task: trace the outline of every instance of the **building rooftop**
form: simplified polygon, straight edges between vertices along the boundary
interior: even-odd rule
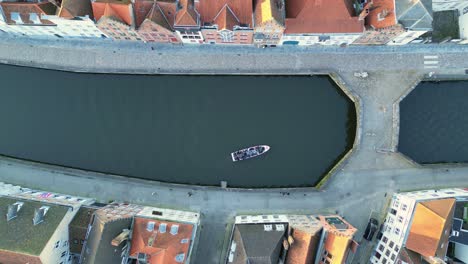
[[[92,6],[90,1],[68,0],[62,0],[61,6],[60,7],[57,13],[58,16],[66,18],[71,18],[85,16],[89,16],[92,20],[93,18],[93,13]]]
[[[125,241],[128,236],[133,217],[139,212],[141,211],[142,207],[138,205],[134,205],[125,203],[113,203],[95,211],[91,223],[92,228],[86,238],[81,258],[81,263],[120,263],[122,251],[126,245]],[[121,238],[121,242],[116,245],[112,244],[114,239],[119,238]]]
[[[135,0],[134,4],[134,8],[135,18],[136,27],[139,27],[148,16],[150,12],[156,4],[156,0]]]
[[[246,224],[236,224],[234,228],[233,239],[231,243],[231,253],[228,259],[228,263],[238,264],[253,263],[269,264],[270,263],[278,263],[279,258],[282,251],[283,243],[288,228],[288,224],[279,222],[279,223]]]
[[[103,17],[111,17],[120,20],[128,25],[133,25],[132,5],[130,0],[96,0],[92,2],[93,15],[96,22],[97,22]]]
[[[172,3],[158,3],[154,4],[152,8],[143,22],[140,26],[143,26],[139,30],[146,30],[146,27],[144,27],[143,24],[148,23],[154,23],[162,27],[172,31],[174,23],[176,10],[176,3],[174,2]]]
[[[352,7],[352,0],[330,0],[326,1],[318,0],[290,0],[286,2],[286,25],[285,34],[301,33],[362,33],[364,30],[364,20],[360,20],[358,16],[354,14],[354,10]]]
[[[180,9],[177,10],[175,18],[175,26],[182,26],[180,27],[187,26],[199,26],[199,15],[197,11],[195,10],[195,6],[193,0],[179,0]]]
[[[243,25],[247,27],[252,27],[253,25],[252,17],[253,9],[253,5],[252,0],[222,0],[220,1],[209,0],[205,1],[200,1],[197,8],[200,14],[200,18],[203,23],[208,24],[217,24],[220,29],[228,29],[232,30],[235,25]]]
[[[8,197],[0,197],[0,228],[0,250],[20,253],[29,255],[38,256],[43,250],[45,246],[69,210],[72,211],[71,207],[57,205]],[[33,224],[33,220],[36,210],[43,206],[49,207],[43,217],[43,221],[35,225]],[[17,211],[17,216],[8,221],[6,216],[8,212],[8,207],[17,202],[23,203]]]
[[[41,16],[42,14],[51,15],[55,15],[56,11],[56,6],[49,2],[40,2],[42,3],[34,2],[0,2],[0,4],[3,14],[6,23],[10,25],[55,25],[54,23],[46,19],[42,19]]]
[[[287,255],[286,264],[309,264],[314,262],[320,239],[322,231],[322,226],[318,220],[315,217],[306,215],[287,215],[289,221],[289,225],[292,231],[293,242],[290,246]]]
[[[448,238],[451,232],[452,218],[454,210],[455,201],[454,197],[445,199],[432,200],[421,202],[417,204],[413,215],[413,218],[406,243],[406,248],[411,250],[426,257],[434,256],[441,257],[445,257],[448,245]]]
[[[273,21],[280,25],[284,26],[285,22],[285,8],[283,0],[254,0],[254,20],[255,26],[259,26],[263,24],[268,22]]]
[[[371,27],[375,29],[379,29],[391,27],[396,25],[397,23],[396,15],[395,10],[395,0],[373,0],[373,3],[366,18],[366,24]]]
[[[395,2],[395,8],[398,22],[408,29],[413,30],[432,30],[432,0],[399,0]]]
[[[93,214],[97,209],[92,207],[80,207],[78,211],[69,225],[69,236],[70,240],[69,242],[70,248],[70,252],[76,254],[81,254],[82,248],[81,240],[85,241],[84,240],[86,235],[87,229]]]
[[[130,252],[129,256],[136,259],[142,257],[146,259],[148,264],[157,264],[161,263],[170,264],[184,263],[188,257],[190,248],[192,241],[192,234],[195,230],[193,225],[169,221],[164,221],[147,218],[135,217],[133,225],[133,232]]]

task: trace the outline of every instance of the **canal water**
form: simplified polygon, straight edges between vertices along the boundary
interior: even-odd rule
[[[3,84],[0,88],[0,119],[3,123],[0,133],[0,154],[25,159],[83,169],[167,182],[209,185],[219,185],[221,181],[227,181],[229,186],[246,187],[313,186],[353,144],[356,118],[354,106],[328,77],[187,76],[144,76],[81,74],[5,66],[0,66],[0,74]],[[271,145],[271,150],[263,156],[240,162],[232,162],[230,153],[243,148],[260,144]]]
[[[468,162],[468,82],[459,81],[457,82],[423,82],[416,87],[401,103],[400,108],[401,114],[399,150],[417,162],[422,163],[445,163]]]

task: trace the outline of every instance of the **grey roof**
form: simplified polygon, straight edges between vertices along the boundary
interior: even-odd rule
[[[448,10],[444,11],[440,11],[434,12],[433,31],[432,38],[434,42],[438,42],[448,37],[453,39],[457,39],[460,37],[459,28],[459,21],[458,10]]]
[[[126,245],[123,243],[117,247],[111,246],[111,241],[122,232],[123,229],[130,229],[132,218],[130,217],[108,221],[105,219],[100,219],[99,215],[95,213],[94,216],[94,221],[92,220],[91,228],[92,228],[87,237],[83,249],[81,259],[81,263],[84,264],[89,263],[89,264],[112,263],[121,263],[121,258],[122,248]]]
[[[413,30],[428,30],[428,31],[432,29],[432,0],[395,0],[396,9],[396,13],[398,22],[408,29]]]
[[[85,239],[86,234],[89,223],[92,216],[94,212],[98,208],[90,207],[81,207],[78,211],[69,225],[69,239],[70,251],[71,253],[80,254],[82,250],[82,245],[80,241]]]
[[[264,226],[266,224],[241,224],[235,226],[234,240],[237,245],[236,251],[238,251],[234,260],[233,263],[270,264],[277,264],[281,253],[283,239],[286,233],[288,224],[287,223],[269,223],[266,225],[272,225],[272,231],[265,231]],[[284,225],[284,230],[276,230],[276,224]]]
[[[0,197],[0,249],[3,250],[27,254],[29,255],[38,256],[43,250],[45,246],[69,210],[73,210],[71,207],[53,204],[7,197]],[[24,203],[16,217],[9,221],[6,220],[8,205],[13,204],[19,201]],[[45,214],[43,222],[33,226],[34,211],[44,205],[49,206],[47,213]]]

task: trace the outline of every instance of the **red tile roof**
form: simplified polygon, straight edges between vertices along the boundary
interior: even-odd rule
[[[84,16],[88,15],[91,18],[93,18],[91,3],[90,1],[67,0],[63,0],[60,7],[58,14],[58,16],[66,18],[73,18],[77,16]]]
[[[193,0],[179,0],[179,4],[182,8],[181,9],[177,11],[175,19],[175,25],[178,26],[195,26],[199,25],[199,19],[198,21],[199,15],[195,9],[194,5]]]
[[[231,28],[235,25],[246,25],[249,27],[253,27],[252,15],[253,11],[253,5],[252,0],[205,0],[199,2],[198,9],[202,23],[216,23],[221,28]]]
[[[395,0],[373,0],[370,11],[366,19],[366,24],[376,29],[387,28],[396,25],[397,21],[395,11]]]
[[[354,15],[349,0],[288,0],[286,8],[287,12],[286,17],[286,25],[285,34],[304,33],[359,33],[364,31],[364,21],[359,19],[359,17]]]
[[[226,4],[220,11],[216,17],[215,18],[213,22],[218,25],[218,29],[226,29],[233,30],[234,26],[238,25],[240,24],[238,19],[234,13],[232,11]]]
[[[128,25],[133,25],[133,21],[131,4],[128,0],[128,3],[124,1],[117,1],[110,0],[106,1],[100,1],[92,2],[93,13],[96,23],[104,16],[109,17],[114,17],[123,21]]]
[[[37,14],[37,15],[42,25],[54,25],[54,23],[48,20],[39,18],[43,14],[54,15],[56,8],[52,3],[46,2],[41,3],[33,2],[1,2],[0,5],[3,10],[4,15],[6,20],[5,22],[10,25],[15,25],[16,23],[11,16],[12,13],[18,13],[24,25],[25,24],[34,25],[35,23],[30,20],[30,14]]]
[[[152,9],[155,4],[155,0],[135,0],[134,7],[135,17],[136,27],[139,27],[144,20]]]
[[[134,221],[130,253],[129,255],[133,258],[137,257],[138,253],[143,253],[148,255],[148,264],[157,264],[161,263],[168,264],[174,264],[185,263],[188,255],[190,246],[193,229],[193,225],[160,220],[136,217]],[[161,233],[159,229],[161,224],[166,224],[165,232]],[[171,227],[178,226],[177,233],[171,233]],[[176,256],[183,257],[182,261],[176,262]],[[152,232],[148,230],[148,227],[152,225],[151,222],[154,224]]]

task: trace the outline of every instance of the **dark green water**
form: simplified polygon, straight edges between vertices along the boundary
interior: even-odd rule
[[[420,163],[468,162],[468,82],[423,82],[416,87],[402,102],[400,106],[401,116],[399,146],[399,150],[414,160]]]
[[[59,165],[169,182],[211,185],[218,185],[223,180],[228,181],[229,186],[247,187],[294,186],[314,185],[347,150],[353,144],[355,129],[355,110],[353,105],[327,77],[245,77],[142,76],[79,74],[6,66],[0,66],[0,75],[4,82],[0,89],[0,118],[3,123],[0,133],[0,154]],[[269,144],[272,149],[263,156],[246,161],[233,163],[229,157],[232,151],[258,144]]]

